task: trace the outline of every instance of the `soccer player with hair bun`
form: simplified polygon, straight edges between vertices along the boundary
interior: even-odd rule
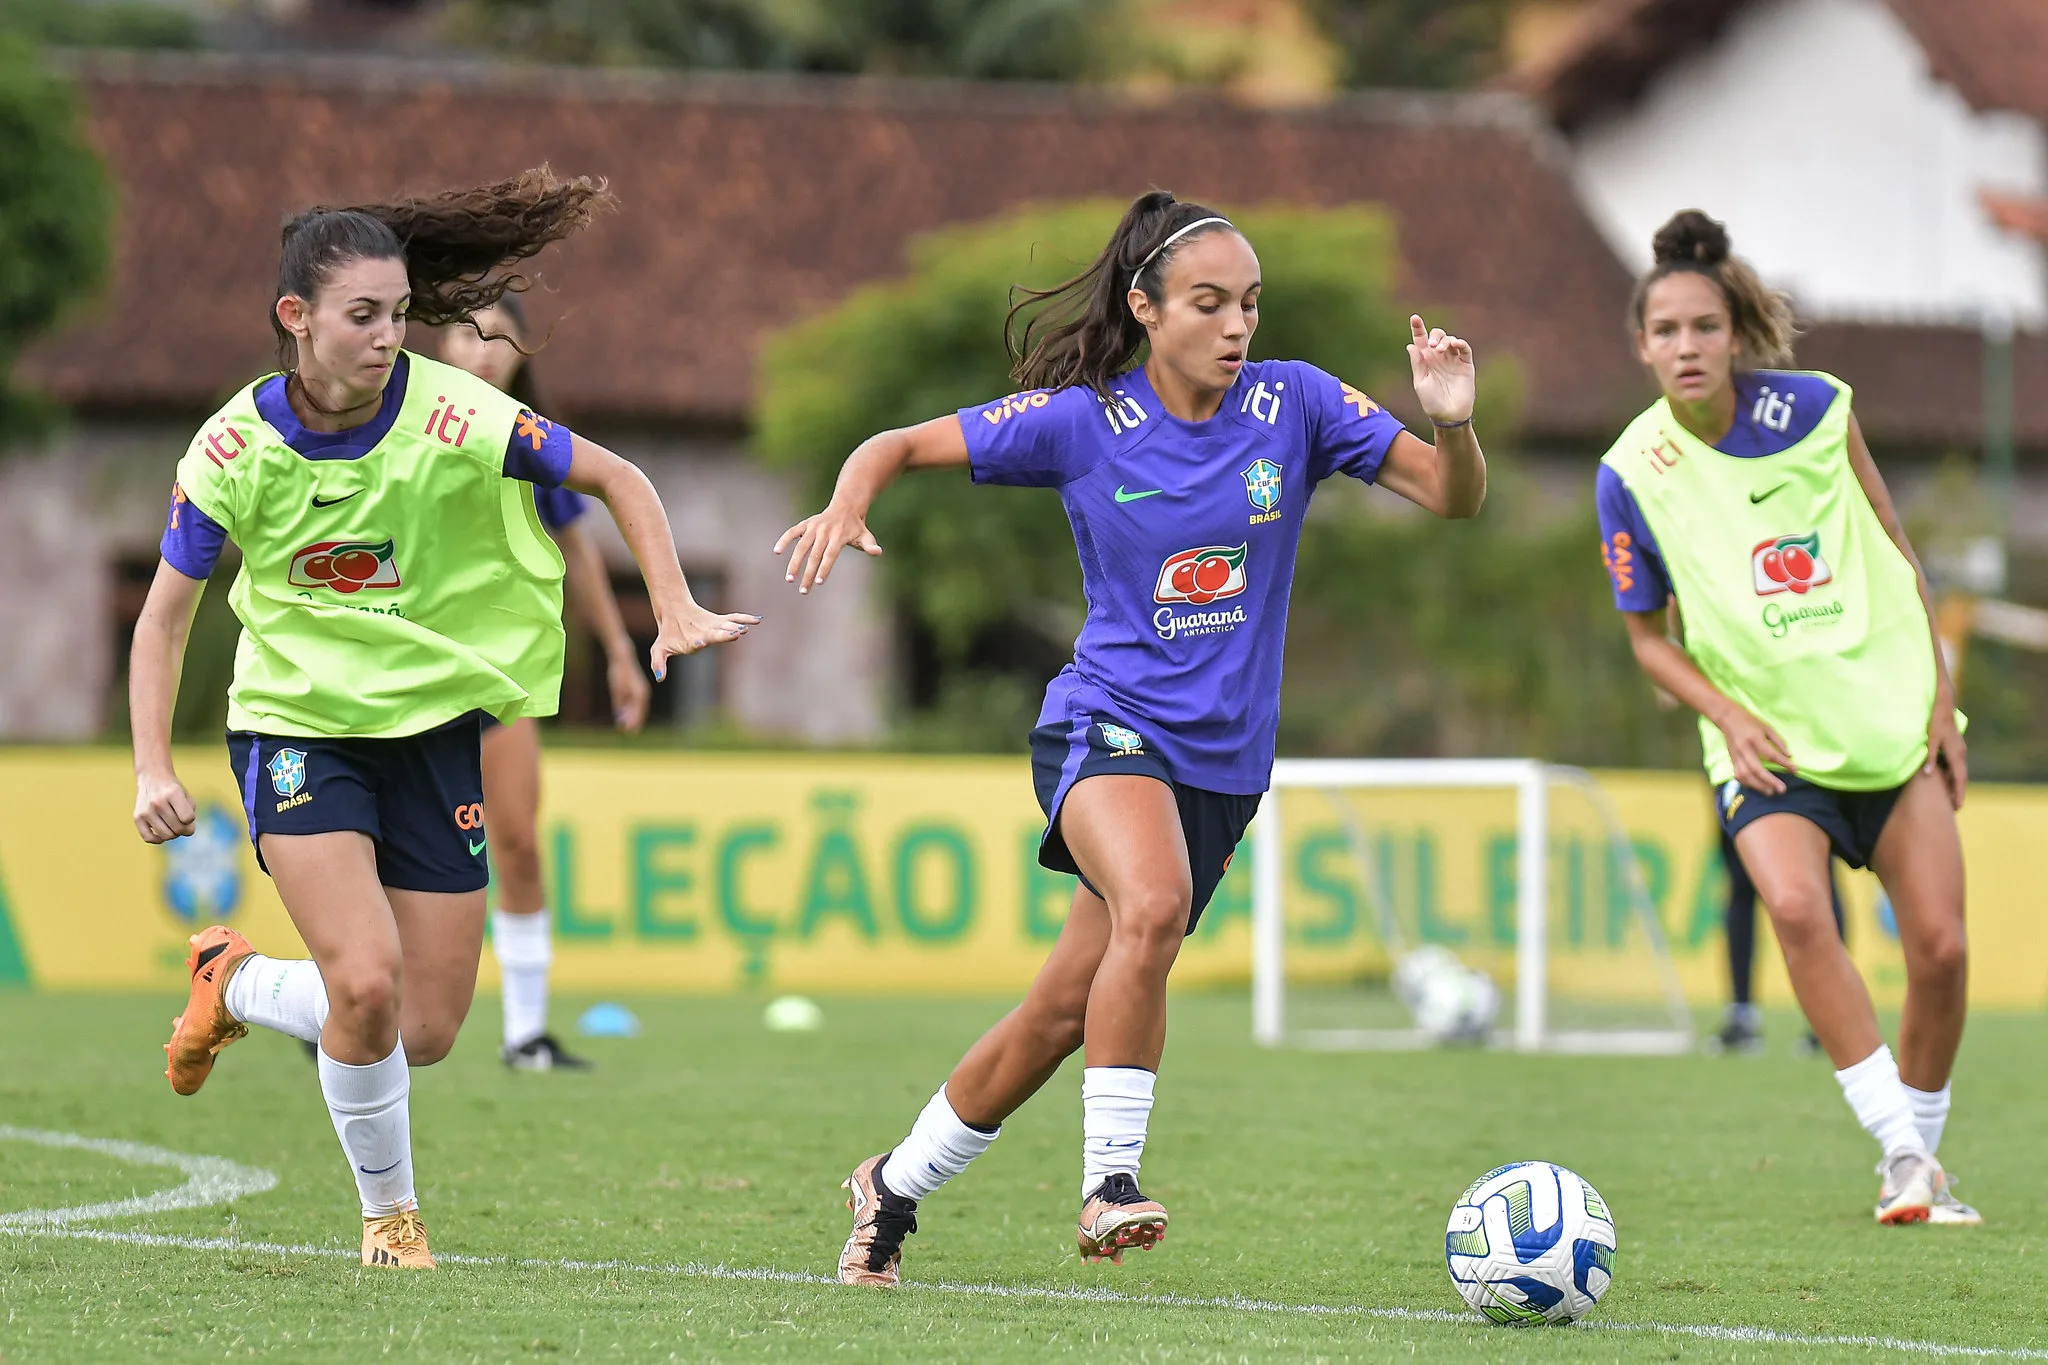
[[[485,717],[482,750],[483,789],[491,818],[498,904],[491,916],[491,942],[502,972],[502,1061],[513,1070],[587,1069],[590,1063],[570,1053],[547,1028],[552,944],[541,875],[537,822],[540,788],[540,736],[537,721],[529,714],[504,725]],[[588,507],[585,497],[567,488],[534,485],[534,497],[542,526],[562,549],[566,586],[605,651],[607,684],[614,724],[623,732],[637,732],[646,720],[651,694],[597,545],[580,523]],[[517,294],[508,293],[495,305],[448,331],[441,343],[441,359],[475,375],[518,400],[529,415],[541,408],[526,344],[531,334]]]
[[[1664,391],[1603,456],[1596,483],[1603,553],[1637,661],[1656,685],[1699,713],[1704,760],[1722,823],[1770,914],[1795,992],[1856,1117],[1882,1147],[1877,1221],[1976,1224],[1981,1216],[1957,1199],[1936,1154],[1950,1108],[1949,1078],[1966,1019],[1964,871],[1955,815],[1967,790],[1966,753],[1954,688],[1934,632],[1931,592],[1853,414],[1851,388],[1830,374],[1787,370],[1795,331],[1790,306],[1735,255],[1722,223],[1688,209],[1655,233],[1653,265],[1636,288],[1630,318],[1639,354]],[[1881,1037],[1870,995],[1842,944],[1831,912],[1830,855],[1876,872],[1895,908],[1908,981],[1896,1057]],[[1667,634],[1666,604],[1675,598],[1682,641]]]
[[[1081,879],[1059,939],[1021,1005],[976,1042],[893,1150],[862,1161],[847,1180],[854,1225],[838,1262],[842,1282],[893,1286],[919,1201],[964,1169],[1073,1051],[1085,1049],[1079,1250],[1093,1260],[1153,1246],[1167,1230],[1168,1212],[1137,1185],[1166,1031],[1166,981],[1183,937],[1195,928],[1269,782],[1277,727],[1282,645],[1299,535],[1314,487],[1337,473],[1380,484],[1440,517],[1474,517],[1485,495],[1485,460],[1471,427],[1476,372],[1470,346],[1412,317],[1409,355],[1419,403],[1438,428],[1437,445],[1421,442],[1363,393],[1301,360],[1252,360],[1262,278],[1253,245],[1221,214],[1157,190],[1134,200],[1096,261],[1063,286],[1025,294],[1005,328],[1021,392],[866,440],[847,458],[828,508],[790,528],[777,544],[802,592],[824,582],[843,549],[882,552],[865,523],[873,499],[906,469],[966,469],[975,482],[1058,488],[1073,527],[1089,610],[1070,665],[1051,682],[1030,745],[1035,786],[1047,820],[1038,860]]]
[[[165,1046],[173,1091],[197,1093],[221,1052],[255,1024],[318,1043],[318,1080],[361,1200],[363,1265],[430,1269],[434,1263],[417,1207],[409,1126],[409,1067],[446,1056],[471,1003],[484,925],[487,838],[479,755],[481,718],[550,714],[556,707],[563,659],[561,555],[542,532],[530,486],[570,488],[605,501],[644,573],[660,627],[649,661],[660,678],[670,657],[739,638],[756,617],[708,613],[690,598],[660,500],[637,467],[546,420],[467,372],[402,350],[408,321],[460,325],[527,282],[502,271],[579,230],[611,197],[597,181],[559,181],[543,168],[502,182],[420,199],[304,211],[285,225],[272,315],[285,371],[252,382],[206,422],[179,464],[158,567],[133,639],[130,692],[139,835],[153,845],[193,833],[196,807],[173,769],[169,727],[192,609],[227,540],[244,556],[229,599],[243,627],[230,693],[228,750],[258,858],[312,955],[310,961],[266,958],[234,930],[216,924],[191,937],[189,1000]]]

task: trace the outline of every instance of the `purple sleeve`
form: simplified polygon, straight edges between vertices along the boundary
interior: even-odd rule
[[[1083,422],[1096,419],[1101,405],[1090,389],[1079,387],[1053,391],[1029,391],[957,411],[969,453],[973,482],[1003,485],[1050,487],[1061,486],[1088,472],[1100,459],[1100,443],[1083,441]]]
[[[1662,610],[1672,591],[1656,542],[1631,490],[1616,471],[1603,462],[1596,477],[1596,500],[1601,538],[1601,556],[1612,580],[1617,610],[1628,612]]]
[[[519,479],[549,490],[560,487],[568,476],[573,452],[573,440],[571,430],[523,408],[517,417],[507,448],[503,469],[503,477]]]
[[[228,536],[223,528],[187,499],[180,485],[174,484],[166,525],[160,541],[160,555],[174,569],[190,578],[201,580],[209,578],[218,560]]]
[[[539,515],[544,527],[551,532],[559,532],[582,516],[588,510],[585,496],[565,488],[536,486],[535,498]]]
[[[1303,390],[1316,481],[1340,474],[1373,483],[1393,443],[1405,429],[1403,424],[1360,390],[1305,362],[1296,367]]]

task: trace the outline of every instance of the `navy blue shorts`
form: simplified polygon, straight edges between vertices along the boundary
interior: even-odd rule
[[[227,737],[232,767],[242,792],[251,838],[262,866],[260,834],[298,835],[357,830],[373,839],[380,883],[401,890],[454,893],[482,890],[488,882],[480,753],[480,711],[414,736],[396,739],[286,737],[231,731]]]
[[[1904,785],[1879,791],[1845,791],[1822,787],[1795,775],[1780,773],[1787,790],[1775,796],[1754,791],[1731,779],[1718,790],[1716,804],[1724,833],[1732,839],[1748,824],[1766,814],[1787,813],[1803,817],[1828,836],[1835,854],[1854,869],[1866,868]]]
[[[1059,811],[1074,782],[1102,774],[1142,774],[1163,782],[1174,792],[1188,852],[1193,893],[1186,932],[1191,935],[1214,894],[1260,802],[1260,794],[1221,793],[1178,783],[1164,758],[1146,747],[1141,734],[1117,723],[1083,715],[1063,724],[1039,725],[1030,735],[1034,787],[1049,823],[1040,843],[1038,861],[1046,869],[1078,876],[1091,892],[1100,894],[1078,868],[1060,830]]]

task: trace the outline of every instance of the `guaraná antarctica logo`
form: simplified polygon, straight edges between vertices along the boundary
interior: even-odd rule
[[[294,587],[325,587],[348,596],[364,589],[390,589],[402,586],[394,556],[394,541],[387,539],[381,542],[355,541],[324,541],[307,546],[294,554],[290,563],[289,584]]]
[[[219,804],[208,803],[198,811],[193,835],[164,843],[165,867],[163,894],[166,907],[181,923],[194,924],[228,920],[239,905],[241,886],[241,851],[244,834],[241,823]]]
[[[1752,574],[1755,591],[1759,597],[1789,592],[1799,596],[1833,580],[1832,569],[1822,557],[1818,531],[1800,534],[1778,536],[1759,543],[1752,551]]]
[[[1248,584],[1244,567],[1248,543],[1234,547],[1208,546],[1180,552],[1164,561],[1155,589],[1155,601],[1166,604],[1185,603],[1200,607],[1244,593]],[[1167,642],[1188,634],[1212,634],[1232,631],[1248,619],[1242,606],[1221,610],[1176,613],[1170,604],[1157,609],[1153,618],[1156,634]]]

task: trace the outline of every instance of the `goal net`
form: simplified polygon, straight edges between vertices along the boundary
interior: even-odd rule
[[[1599,784],[1585,771],[1527,760],[1279,760],[1269,794],[1251,828],[1253,1036],[1264,1045],[1322,1048],[1409,1048],[1464,1042],[1530,1051],[1676,1053],[1693,1047],[1692,1019],[1633,843]]]

